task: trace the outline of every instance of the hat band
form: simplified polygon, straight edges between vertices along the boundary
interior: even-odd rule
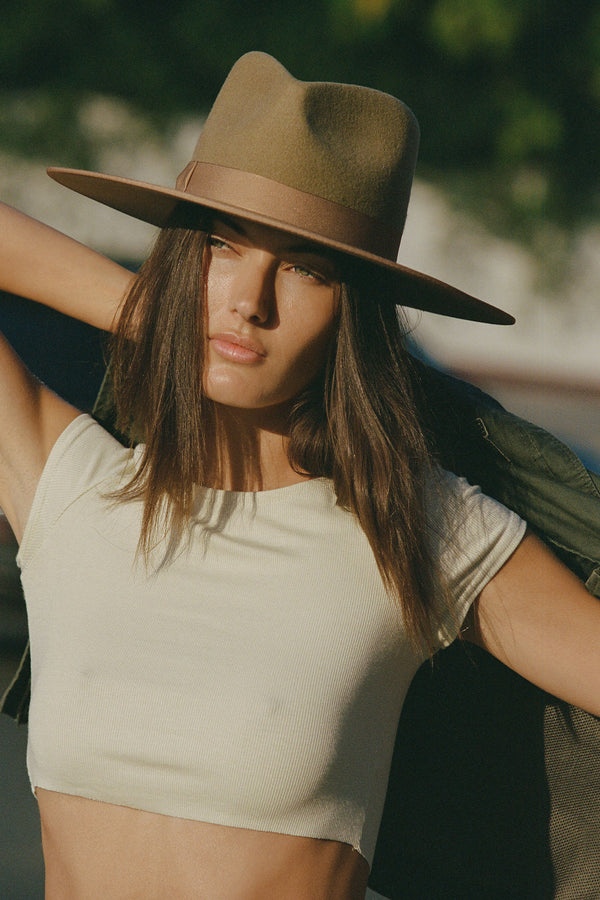
[[[216,204],[217,208],[224,205],[237,208],[241,214],[244,212],[280,223],[284,229],[289,228],[357,250],[396,261],[402,233],[401,229],[392,229],[381,222],[355,210],[256,174],[214,164],[191,161],[177,178],[176,189]]]

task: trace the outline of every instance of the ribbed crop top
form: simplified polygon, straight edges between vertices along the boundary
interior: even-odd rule
[[[131,474],[140,454],[123,447],[88,416],[79,416],[58,439],[42,474],[18,557],[28,608],[32,665],[32,693],[29,724],[28,768],[32,786],[200,821],[347,842],[371,862],[383,804],[396,729],[404,696],[421,659],[410,649],[399,612],[385,592],[368,543],[353,515],[338,506],[329,480],[317,479],[272,491],[245,494],[201,489],[188,543],[155,571],[133,563],[140,529],[141,503],[108,503],[106,493]],[[430,532],[456,606],[440,617],[440,645],[452,640],[470,603],[513,551],[524,533],[522,520],[462,480],[444,474],[441,487],[452,528],[451,542],[437,503],[431,506]]]

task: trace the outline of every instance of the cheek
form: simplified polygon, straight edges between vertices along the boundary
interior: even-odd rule
[[[307,338],[306,331],[301,334],[298,341],[294,369],[300,373],[306,373],[306,382],[316,375],[325,364],[332,342],[335,338],[336,326],[335,320],[329,319],[324,323],[319,323],[319,327],[314,327]]]
[[[206,281],[205,298],[205,315],[207,319],[214,315],[222,305],[222,299],[225,289],[223,283],[223,279],[210,274],[210,269]]]
[[[318,309],[317,314],[303,323],[304,334],[310,335],[307,341],[307,348],[310,353],[312,348],[312,354],[315,359],[320,358],[324,361],[330,345],[337,332],[338,324],[337,304],[333,299],[328,297],[324,306]]]

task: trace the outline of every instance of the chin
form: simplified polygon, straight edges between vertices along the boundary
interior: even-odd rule
[[[257,411],[281,407],[290,403],[292,399],[286,391],[262,391],[252,390],[252,386],[247,383],[232,382],[223,380],[215,381],[209,380],[206,384],[204,390],[205,396],[217,405],[250,411],[255,410]]]

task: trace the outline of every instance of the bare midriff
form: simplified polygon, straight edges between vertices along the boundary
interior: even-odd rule
[[[46,900],[162,900],[166,897],[191,900],[364,900],[369,867],[365,859],[348,845],[341,842],[257,831],[177,818],[37,788],[36,793],[40,810],[46,877]]]

